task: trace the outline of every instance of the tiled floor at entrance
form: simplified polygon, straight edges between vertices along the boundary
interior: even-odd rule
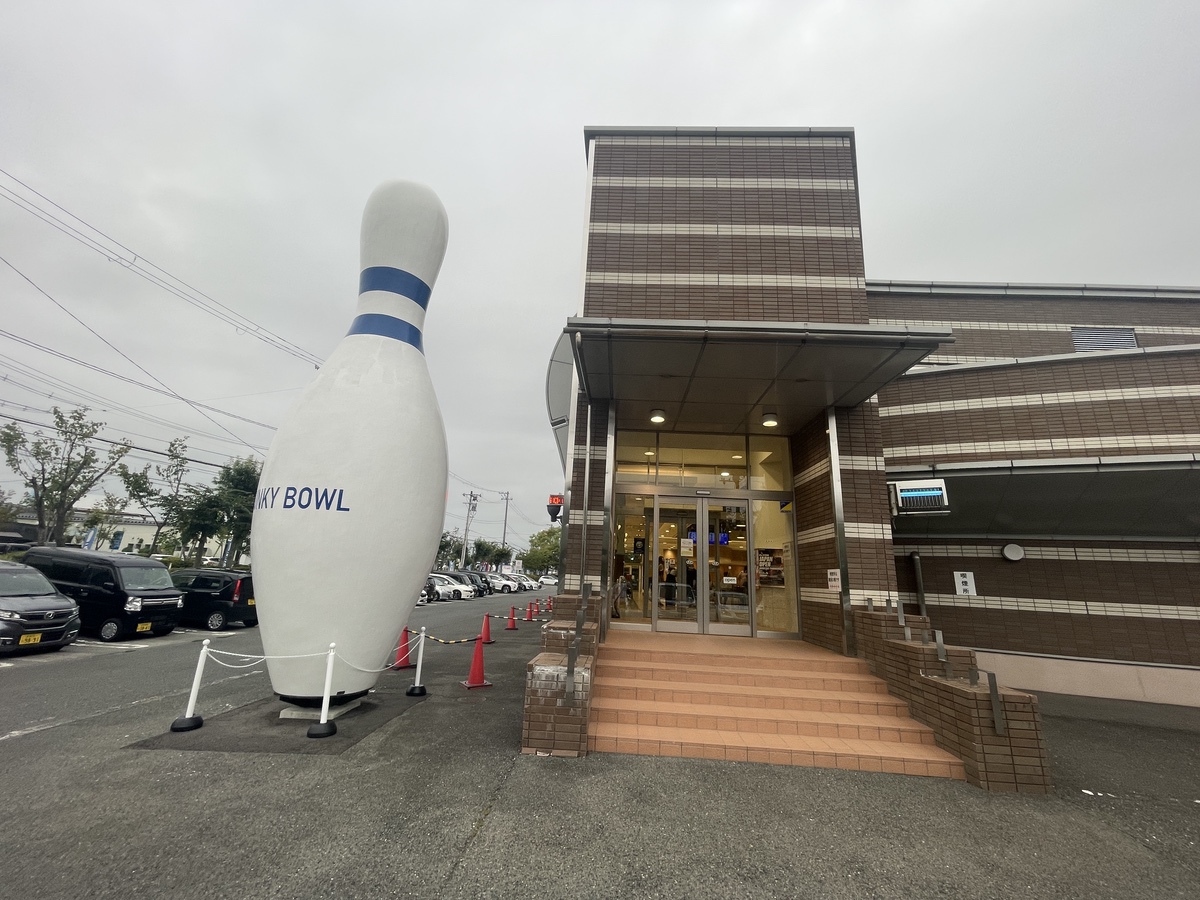
[[[910,718],[903,702],[887,694],[884,682],[868,673],[865,661],[844,657],[804,642],[611,630],[598,652],[589,723],[589,751],[705,758],[965,779],[962,761],[935,745],[932,730]]]

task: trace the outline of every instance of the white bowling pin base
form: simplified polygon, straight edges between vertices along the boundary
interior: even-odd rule
[[[278,699],[285,703],[295,707],[313,709],[319,711],[324,701],[323,695],[309,696],[301,696],[277,694]],[[334,708],[343,706],[357,701],[368,694],[370,689],[348,693],[341,693],[330,696],[330,706],[331,716]]]
[[[279,712],[279,719],[319,721],[321,717],[321,708],[300,707],[289,705]],[[361,707],[361,699],[356,699],[344,705],[336,707],[331,705],[326,719],[332,720]]]

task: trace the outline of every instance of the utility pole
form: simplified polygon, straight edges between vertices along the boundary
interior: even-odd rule
[[[503,492],[502,495],[505,501],[504,522],[502,540],[502,548],[507,548],[506,534],[507,526],[507,520],[508,508],[510,496],[510,492]]]
[[[472,518],[476,511],[479,495],[473,491],[463,495],[467,500],[468,507],[464,529],[462,548],[460,558],[459,569],[465,569],[468,541],[469,529]]]

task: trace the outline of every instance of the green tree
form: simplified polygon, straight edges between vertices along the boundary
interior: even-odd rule
[[[183,478],[187,469],[186,438],[176,438],[169,443],[166,464],[153,466],[155,473],[166,486],[162,489],[156,488],[150,476],[151,464],[147,464],[139,471],[131,470],[123,463],[118,466],[117,470],[131,502],[142,508],[155,524],[155,530],[149,553],[156,553],[163,529],[171,523],[171,513],[183,489]]]
[[[443,531],[440,541],[435,566],[438,570],[447,568],[452,561],[457,562],[461,554],[462,542],[458,535]]]
[[[531,536],[529,550],[522,554],[525,571],[543,573],[553,570],[557,570],[560,566],[560,552],[561,526],[552,526]]]
[[[10,491],[0,490],[0,526],[7,525],[16,525],[17,518],[20,512],[21,508],[20,504],[14,500],[14,492]]]
[[[127,505],[127,499],[105,491],[103,503],[89,511],[82,524],[85,530],[96,528],[95,548],[104,548],[114,535],[119,520]]]
[[[219,471],[214,486],[224,508],[224,526],[222,530],[229,540],[224,562],[228,564],[236,563],[249,540],[255,495],[261,471],[261,464],[252,458],[238,459],[231,461]]]
[[[178,515],[179,519],[178,530],[181,541],[185,544],[195,543],[193,564],[197,566],[201,564],[207,542],[213,537],[220,535],[225,527],[225,507],[219,492],[211,486],[200,486],[188,485],[184,490],[179,499]]]
[[[103,422],[89,421],[86,417],[88,410],[84,408],[65,413],[59,407],[52,407],[55,435],[47,436],[39,430],[27,435],[15,422],[0,428],[0,442],[9,468],[20,477],[28,491],[28,501],[38,520],[38,541],[52,541],[57,545],[62,545],[67,521],[76,504],[114,469],[131,448],[128,441],[112,444],[104,456],[96,449],[95,437],[104,426]]]

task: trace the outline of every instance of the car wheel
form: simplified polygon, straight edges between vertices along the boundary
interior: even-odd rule
[[[214,611],[205,619],[205,627],[211,631],[220,631],[226,626],[226,617],[224,613],[219,611]]]
[[[512,588],[508,585],[503,585],[501,589],[503,594],[504,592],[505,594],[510,593],[511,589]]]
[[[163,636],[169,634],[175,630],[175,625],[151,629],[152,633],[157,636]]]
[[[98,636],[102,642],[111,642],[120,638],[124,630],[123,624],[120,619],[113,618],[103,621],[98,630]]]
[[[454,590],[452,593],[452,599],[456,600],[460,600],[462,597],[462,592],[458,590]]]
[[[254,619],[245,621],[244,624],[246,628],[252,628],[257,627],[259,623],[257,619]]]

